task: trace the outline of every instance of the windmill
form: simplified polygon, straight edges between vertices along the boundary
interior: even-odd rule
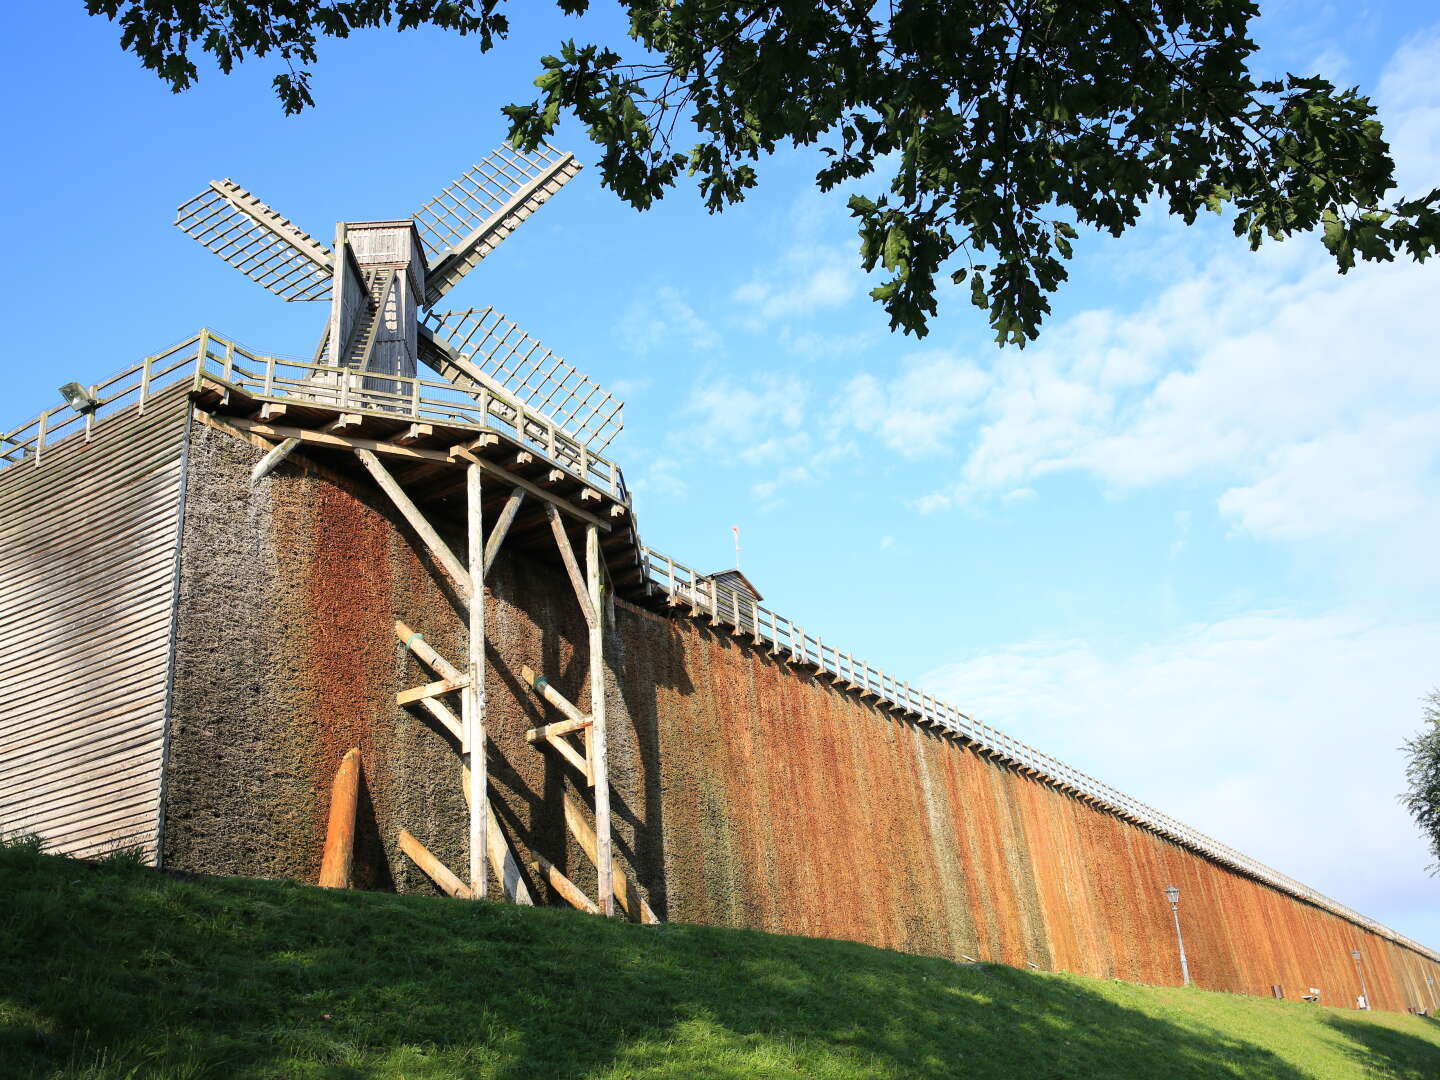
[[[318,396],[345,380],[360,384],[378,409],[402,386],[394,377],[415,378],[421,360],[465,392],[499,389],[550,415],[577,440],[601,450],[623,426],[623,404],[492,308],[436,313],[433,306],[582,168],[573,155],[543,145],[527,153],[501,145],[406,219],[338,222],[330,249],[232,180],[217,180],[178,208],[175,225],[220,258],[287,302],[330,300],[330,313],[312,357],[312,378]]]

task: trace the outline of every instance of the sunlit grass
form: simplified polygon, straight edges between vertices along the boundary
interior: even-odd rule
[[[1431,1078],[1440,1076],[1440,1026],[1425,1019],[983,966],[962,965],[836,942],[689,926],[639,927],[560,910],[322,890],[281,882],[165,876],[124,857],[93,864],[49,857],[24,841],[0,845],[0,1075],[86,1077],[538,1077],[858,1080],[880,1078],[1338,1078]]]

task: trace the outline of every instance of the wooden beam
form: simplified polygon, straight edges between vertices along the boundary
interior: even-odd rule
[[[508,499],[485,545],[484,558],[484,570],[487,575],[522,504],[525,494],[524,488],[515,487]]]
[[[445,705],[434,698],[425,698],[419,702],[456,740],[462,746],[464,742],[464,730],[462,721]]]
[[[591,721],[587,716],[577,720],[568,720],[540,727],[529,729],[526,734],[527,742],[531,743],[552,738],[557,738],[580,731],[591,726]]]
[[[453,579],[467,601],[473,600],[474,591],[469,573],[400,486],[395,481],[371,450],[356,447],[355,454],[425,543],[436,560]]]
[[[596,834],[586,820],[580,799],[568,789],[563,792],[565,821],[571,833],[592,863],[596,863]],[[632,917],[643,923],[657,925],[660,921],[635,887],[629,877],[616,868],[613,873],[614,891],[622,906]]]
[[[597,914],[600,910],[582,891],[551,863],[542,856],[532,852],[532,868],[547,880],[557,893],[574,907],[592,914]]]
[[[461,898],[474,899],[470,889],[420,842],[407,831],[402,829],[398,835],[398,843],[401,851],[413,861],[448,895]]]
[[[444,679],[419,686],[397,693],[396,700],[397,705],[403,706],[454,691],[464,689],[469,686],[469,680],[465,678],[459,679]]]
[[[258,415],[261,421],[270,422],[285,416],[289,410],[288,404],[281,402],[263,402]]]
[[[414,631],[402,621],[396,619],[394,628],[397,638],[416,654],[418,658],[446,679],[459,680],[464,678],[463,673],[438,653],[420,633]]]
[[[393,440],[400,444],[405,445],[433,435],[435,425],[426,423],[410,423],[407,430],[396,435]]]
[[[593,771],[588,761],[571,744],[561,737],[551,736],[544,741],[554,748],[582,774],[588,784],[593,786],[594,782]]]
[[[354,436],[343,436],[297,427],[270,424],[239,417],[226,417],[227,421],[239,429],[272,439],[297,438],[304,442],[340,449],[354,450],[359,449],[417,460],[452,462],[452,456],[444,451],[415,447],[402,446],[392,442]]]
[[[571,544],[558,512],[553,504],[546,503],[546,511],[554,538],[578,601],[587,624],[593,628],[597,621],[597,609],[592,605]]]
[[[488,877],[485,864],[488,855],[488,820],[485,811],[488,807],[484,680],[485,602],[484,573],[484,546],[482,470],[472,463],[467,470],[467,524],[469,575],[473,582],[467,639],[467,683],[462,700],[466,739],[464,748],[469,763],[469,873],[471,889],[482,899],[487,895]]]
[[[610,524],[594,514],[577,506],[522,477],[485,459],[475,456],[465,446],[458,445],[451,448],[451,459],[462,458],[480,465],[485,471],[512,486],[521,487],[528,493],[536,496],[560,509],[571,516],[595,525],[608,532],[611,528]],[[415,453],[434,453],[416,449]]]
[[[487,851],[490,867],[500,882],[507,898],[515,903],[533,907],[534,902],[519,868],[508,839],[502,829],[492,802],[487,802]],[[462,787],[468,807],[470,803],[470,778],[468,764],[462,767]]]
[[[361,427],[364,419],[360,413],[342,413],[332,422],[325,427],[325,431],[342,434],[352,429],[357,429]]]
[[[299,439],[290,438],[284,440],[265,454],[252,470],[251,477],[252,487],[271,472],[293,452],[299,445]]]
[[[360,750],[352,747],[343,757],[332,784],[327,831],[318,883],[319,887],[347,889],[352,887],[354,842],[360,771]]]
[[[598,871],[598,904],[601,914],[608,917],[614,914],[614,895],[606,718],[603,620],[599,618],[602,607],[602,568],[598,531],[593,525],[586,528],[586,570],[590,609],[593,615],[589,630],[589,667],[592,726],[585,731],[595,802],[597,842],[595,863]]]
[[[269,436],[257,432],[255,423],[236,417],[219,417],[207,412],[202,408],[196,408],[193,417],[203,425],[245,442],[267,453],[274,448],[276,436]],[[321,477],[346,491],[359,494],[362,490],[362,485],[352,478],[307,458],[294,454],[293,463],[309,474]]]
[[[588,725],[590,718],[584,714],[574,705],[554,688],[545,677],[538,675],[527,665],[522,665],[521,672],[522,680],[567,717],[581,726]]]

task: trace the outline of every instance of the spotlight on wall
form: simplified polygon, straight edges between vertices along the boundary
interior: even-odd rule
[[[93,411],[99,406],[99,401],[88,389],[77,382],[68,382],[60,387],[59,391],[68,403],[79,413],[88,413]]]

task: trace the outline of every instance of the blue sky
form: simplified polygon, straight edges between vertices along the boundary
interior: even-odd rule
[[[1187,230],[1157,216],[1121,240],[1086,238],[1040,343],[1000,352],[963,294],[948,294],[928,339],[895,337],[868,298],[843,200],[813,191],[814,158],[786,153],[764,164],[760,190],[741,206],[714,217],[684,188],[644,215],[624,207],[587,170],[452,294],[455,307],[492,304],[627,400],[627,428],[612,448],[630,480],[645,541],[703,570],[731,562],[730,525],[743,527],[744,568],[775,608],[851,651],[1431,945],[1440,946],[1440,883],[1424,875],[1424,845],[1394,800],[1402,782],[1398,741],[1419,725],[1419,698],[1439,682],[1440,386],[1436,266],[1363,267],[1341,279],[1313,240],[1249,252],[1213,220]],[[286,119],[267,86],[276,69],[264,60],[175,97],[118,48],[116,31],[74,4],[8,5],[0,16],[0,79],[12,107],[0,215],[15,254],[0,271],[7,320],[5,429],[53,404],[61,381],[96,381],[204,325],[266,353],[309,354],[325,314],[318,305],[284,305],[171,228],[175,207],[213,178],[231,177],[324,240],[337,220],[405,216],[502,138],[501,104],[527,98],[536,58],[566,34],[604,33],[545,14],[519,19],[515,39],[483,58],[471,42],[430,33],[372,33],[323,46],[312,112]],[[1440,27],[1430,3],[1322,4],[1270,3],[1257,29],[1267,69],[1316,71],[1376,95],[1409,191],[1440,185]],[[593,161],[583,134],[569,129],[556,143]]]

